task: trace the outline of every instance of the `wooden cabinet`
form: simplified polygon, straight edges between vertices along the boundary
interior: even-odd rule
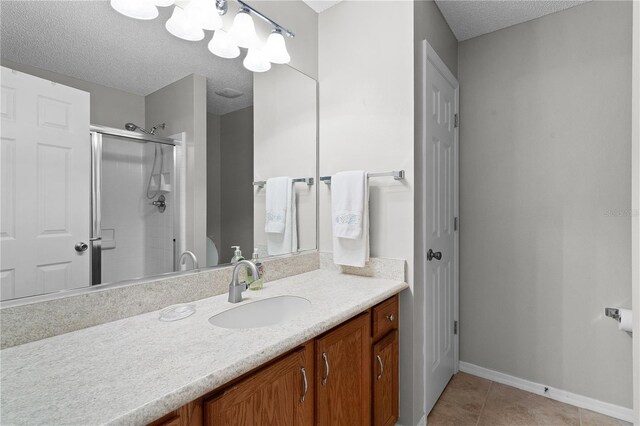
[[[203,422],[203,414],[202,397],[185,405],[157,420],[151,423],[149,426],[202,426]]]
[[[372,359],[373,380],[372,381],[373,420],[372,424],[375,426],[394,426],[398,418],[398,382],[399,378],[398,371],[398,331],[394,330],[388,334],[373,346]]]
[[[339,425],[352,426],[383,426],[394,425],[398,418],[398,298],[394,296],[285,355],[186,405],[153,422],[149,426],[253,426],[262,425],[285,426]]]
[[[399,392],[398,388],[399,376],[398,365],[399,359],[398,336],[399,312],[399,297],[396,295],[373,307],[372,312],[372,338],[373,342],[372,359],[372,425],[377,426],[394,425],[398,419],[399,411]]]
[[[371,349],[370,326],[370,313],[366,312],[331,331],[316,340],[316,373],[315,377],[316,391],[316,425],[369,425],[371,420],[371,394],[370,357]]]
[[[249,376],[224,390],[221,394],[210,399],[205,402],[205,425],[266,425],[293,426],[311,424],[313,416],[313,403],[308,403],[310,382],[305,367],[305,349],[300,349],[265,368]]]
[[[372,328],[372,335],[374,342],[386,335],[390,331],[398,328],[399,313],[398,296],[394,296],[377,305],[372,308],[372,317],[373,321]]]

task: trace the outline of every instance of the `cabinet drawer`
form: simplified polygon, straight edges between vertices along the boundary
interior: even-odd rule
[[[397,329],[399,320],[398,315],[399,308],[398,307],[398,296],[396,295],[373,307],[372,312],[372,317],[373,321],[372,328],[372,336],[374,341],[375,341],[387,334],[389,331]]]

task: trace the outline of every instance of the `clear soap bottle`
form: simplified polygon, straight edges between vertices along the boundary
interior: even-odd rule
[[[240,249],[240,246],[232,246],[230,247],[234,249],[234,255],[231,260],[231,263],[234,264],[242,260],[244,260],[244,258]]]
[[[250,270],[248,270],[250,286],[249,287],[250,290],[260,290],[263,288],[264,280],[264,275],[265,269],[264,264],[260,261],[258,249],[254,247],[254,250],[251,261],[255,264],[258,271],[260,275],[258,279],[251,281],[253,278],[251,274]]]

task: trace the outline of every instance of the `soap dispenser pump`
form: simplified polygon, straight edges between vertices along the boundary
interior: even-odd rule
[[[260,261],[258,248],[254,248],[254,252],[252,256],[252,260],[251,261],[255,264],[257,269],[259,273],[259,277],[253,277],[249,270],[248,275],[250,281],[249,290],[260,290],[263,288],[264,280],[264,275],[265,269],[264,264]]]
[[[232,246],[230,247],[234,249],[234,255],[231,260],[231,263],[234,264],[242,260],[244,260],[244,258],[240,249],[240,246]]]

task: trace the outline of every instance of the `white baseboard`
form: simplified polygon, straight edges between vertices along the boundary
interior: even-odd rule
[[[586,409],[629,422],[633,423],[633,410],[566,391],[523,379],[496,371],[465,362],[460,361],[459,366],[460,371],[523,390],[582,408]]]

